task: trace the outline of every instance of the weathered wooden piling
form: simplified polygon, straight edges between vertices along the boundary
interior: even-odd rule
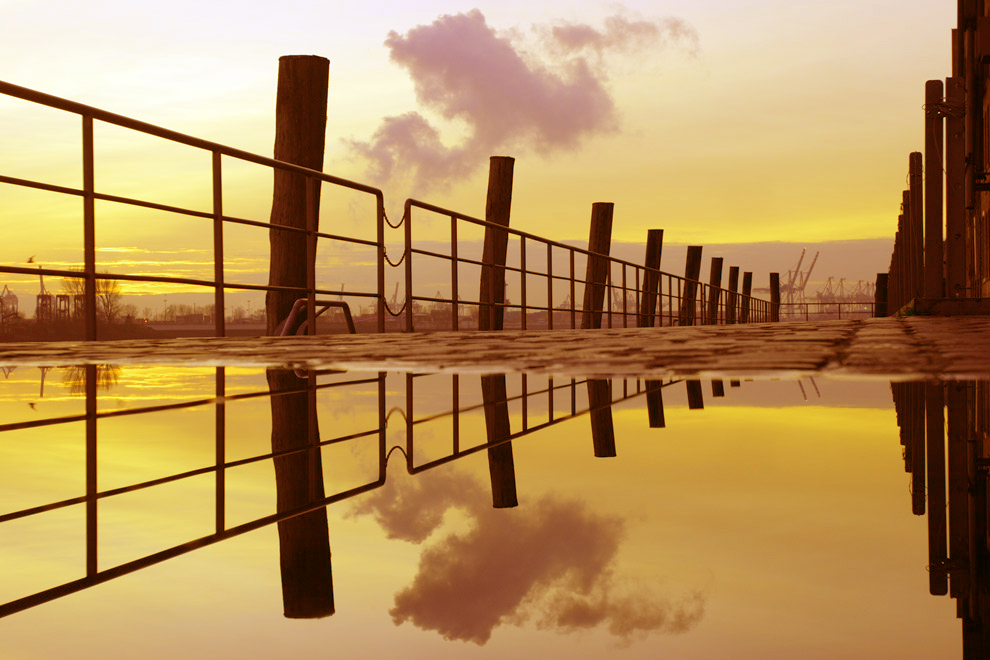
[[[703,246],[688,246],[686,256],[685,273],[679,308],[679,325],[694,325],[696,316],[696,304],[697,290],[699,282]]]
[[[288,316],[296,299],[303,297],[302,290],[307,288],[309,255],[312,244],[305,231],[318,215],[319,199],[319,185],[310,184],[307,192],[307,177],[275,167],[270,224],[292,228],[285,230],[273,227],[270,231],[270,262],[269,287],[293,287],[296,291],[268,290],[266,294],[267,335],[278,334],[280,325]],[[322,172],[325,146],[329,65],[327,58],[315,56],[284,56],[279,58],[274,158]]]
[[[610,265],[609,261],[612,221],[614,205],[609,202],[593,203],[588,249],[589,254],[587,262],[581,324],[581,329],[601,328],[602,311]]]
[[[505,268],[508,240],[508,233],[495,227],[487,226],[485,231],[480,284],[478,330],[502,330],[504,319],[505,281]],[[485,217],[486,222],[503,227],[509,227],[514,165],[514,158],[495,156],[490,158],[490,166]]]
[[[614,429],[611,406],[611,385],[609,380],[603,379],[588,379],[587,384],[593,445],[595,457],[616,457],[616,450]]]
[[[488,459],[494,508],[510,508],[518,505],[512,445],[508,440],[511,434],[508,406],[505,374],[481,375],[481,386],[488,444]]]
[[[911,152],[909,159],[909,178],[910,212],[907,216],[909,233],[908,237],[911,248],[910,256],[911,262],[911,283],[910,298],[920,298],[923,293],[924,267],[924,217],[923,194],[923,156],[921,152]]]
[[[946,121],[946,232],[945,256],[946,270],[946,296],[950,298],[966,297],[966,265],[967,261],[966,238],[965,181],[966,162],[965,157],[965,124],[962,112],[965,104],[965,92],[962,79],[958,77],[947,78],[946,93],[946,105],[948,115]]]
[[[729,270],[728,287],[726,298],[726,324],[735,324],[737,316],[738,298],[739,270],[739,266],[731,266]]]
[[[724,384],[721,379],[713,379],[711,382],[712,390],[712,394],[713,398],[721,398],[725,396]]]
[[[709,296],[706,323],[712,325],[718,324],[720,296],[721,292],[723,261],[723,257],[712,257],[710,267]]]
[[[647,234],[644,277],[642,285],[641,304],[637,321],[637,327],[654,327],[656,318],[660,279],[659,272],[661,261],[663,234],[663,229],[650,229]]]
[[[742,296],[740,306],[739,323],[749,323],[751,302],[752,282],[752,272],[747,271],[743,273]]]
[[[930,594],[935,595],[944,595],[948,593],[948,579],[946,571],[947,549],[947,533],[945,479],[945,467],[944,403],[943,384],[937,380],[925,384],[925,406],[928,510],[929,570]]]
[[[770,322],[780,322],[780,280],[779,273],[771,272],[769,277],[770,283]]]
[[[888,289],[889,273],[877,273],[875,284],[874,311],[874,317],[886,317],[888,314],[887,308],[888,298]]]
[[[943,156],[945,152],[943,135],[944,125],[942,108],[943,104],[943,82],[939,80],[928,80],[925,87],[925,127],[924,180],[924,278],[923,295],[927,298],[940,298],[944,296],[944,259],[942,225],[943,187]]]

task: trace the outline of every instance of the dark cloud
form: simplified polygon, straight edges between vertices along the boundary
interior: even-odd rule
[[[509,37],[499,36],[487,23],[478,9],[466,13],[443,15],[429,25],[420,25],[403,34],[392,31],[386,40],[392,61],[405,68],[413,81],[418,102],[424,107],[465,126],[466,136],[458,146],[445,147],[438,130],[417,111],[386,118],[369,141],[351,140],[350,148],[369,161],[370,174],[381,182],[398,175],[410,178],[415,189],[421,192],[467,176],[502,150],[533,150],[544,154],[577,148],[588,136],[617,130],[618,122],[614,102],[606,87],[606,74],[598,64],[605,51],[627,52],[646,49],[658,43],[697,41],[692,29],[676,18],[660,21],[630,20],[620,15],[607,18],[603,29],[574,24],[539,29],[546,50],[558,56],[547,65],[525,56]]]
[[[463,508],[472,523],[467,531],[449,534],[424,547],[414,582],[397,593],[390,614],[397,625],[408,621],[423,629],[434,630],[446,638],[484,644],[499,624],[521,625],[531,620],[540,628],[566,632],[601,627],[625,642],[652,632],[678,633],[687,631],[700,621],[705,607],[700,595],[676,604],[641,583],[629,585],[614,577],[615,562],[623,535],[623,522],[619,518],[594,514],[583,502],[549,497],[521,509],[492,509],[488,494],[476,481],[454,474],[432,473],[403,481],[363,502],[354,513],[374,515],[390,537],[421,541],[439,527],[445,507]]]

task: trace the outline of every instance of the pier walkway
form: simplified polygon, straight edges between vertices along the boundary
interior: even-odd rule
[[[492,372],[521,372],[568,376],[649,377],[688,376],[765,377],[815,375],[901,379],[940,377],[947,379],[990,378],[990,316],[914,317],[822,322],[587,330],[402,333],[305,337],[195,338],[99,342],[16,343],[0,344],[0,366],[40,366],[85,364],[243,366],[382,371],[479,373]]]

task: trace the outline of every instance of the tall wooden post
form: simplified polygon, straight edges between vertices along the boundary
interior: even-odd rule
[[[779,273],[770,272],[770,322],[780,322],[780,282]]]
[[[681,299],[679,303],[679,325],[693,325],[695,320],[696,312],[695,300],[699,283],[702,254],[702,246],[688,246],[687,250],[683,290]]]
[[[749,317],[752,287],[752,272],[747,271],[743,273],[742,298],[740,308],[740,315],[739,317],[740,323],[749,323]]]
[[[731,266],[729,271],[728,290],[726,300],[726,324],[735,324],[736,320],[738,303],[738,294],[739,266]]]
[[[587,379],[588,396],[594,453],[595,457],[616,457],[616,448],[611,406],[611,385],[609,380],[601,379]]]
[[[485,233],[481,273],[479,318],[478,325],[479,330],[503,330],[505,286],[505,268],[508,238],[508,233],[491,226],[486,226]],[[485,217],[486,222],[505,227],[509,227],[514,164],[514,157],[491,157]]]
[[[924,253],[923,186],[923,155],[919,152],[911,152],[909,159],[909,178],[910,212],[908,216],[909,238],[911,246],[912,273],[911,292],[911,298],[921,297],[923,293]]]
[[[946,102],[948,113],[946,124],[946,240],[945,251],[946,273],[946,296],[950,298],[967,297],[966,284],[966,248],[965,171],[965,124],[963,114],[965,95],[961,78],[954,77],[947,79]]]
[[[274,158],[322,172],[325,146],[329,66],[327,58],[315,56],[284,56],[279,58]],[[271,291],[266,292],[267,335],[277,334],[281,323],[286,319],[296,299],[302,297],[307,285],[307,233],[273,228],[269,231],[271,248],[269,286],[296,287],[297,291]],[[307,230],[307,185],[305,176],[276,168],[274,172],[273,199],[270,222],[275,225]],[[316,185],[315,200],[318,209],[320,188]],[[313,203],[312,192],[308,203]]]
[[[943,273],[944,259],[942,225],[943,187],[942,178],[944,146],[943,132],[944,128],[943,114],[941,109],[943,97],[943,82],[939,80],[928,80],[926,84],[925,128],[924,225],[924,283],[923,292],[925,298],[940,298],[944,296],[944,277]]]
[[[612,220],[614,205],[609,202],[593,203],[588,249],[589,254],[587,264],[581,325],[581,329],[601,328],[601,319],[607,279],[608,275]]]
[[[641,301],[641,306],[637,322],[637,327],[653,327],[655,323],[659,288],[659,273],[662,249],[663,229],[652,229],[648,231],[646,247],[644,280]]]
[[[874,317],[886,317],[888,314],[888,283],[889,277],[888,273],[878,273],[876,277],[875,288],[874,313]]]
[[[723,259],[722,257],[714,257],[711,259],[709,288],[710,291],[708,303],[707,318],[707,323],[713,325],[718,324],[718,314],[721,290]]]
[[[704,398],[700,380],[691,379],[685,381],[688,404],[689,409],[704,409]]]
[[[662,381],[645,381],[649,428],[665,428],[665,419],[662,394]]]
[[[518,505],[512,445],[508,440],[511,435],[507,399],[505,374],[480,376],[488,443],[488,457],[494,508],[510,508]]]

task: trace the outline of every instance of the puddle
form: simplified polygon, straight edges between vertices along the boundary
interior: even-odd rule
[[[255,368],[103,366],[45,368],[7,367],[0,385],[0,571],[0,640],[10,657],[246,658],[325,653],[351,658],[515,657],[624,658],[962,658],[961,612],[979,629],[986,557],[973,539],[986,537],[986,479],[976,434],[988,392],[985,383],[913,384],[845,380],[592,380],[510,375],[270,372]],[[947,429],[948,445],[924,445],[927,418],[930,438]],[[939,498],[939,471],[949,477]]]

